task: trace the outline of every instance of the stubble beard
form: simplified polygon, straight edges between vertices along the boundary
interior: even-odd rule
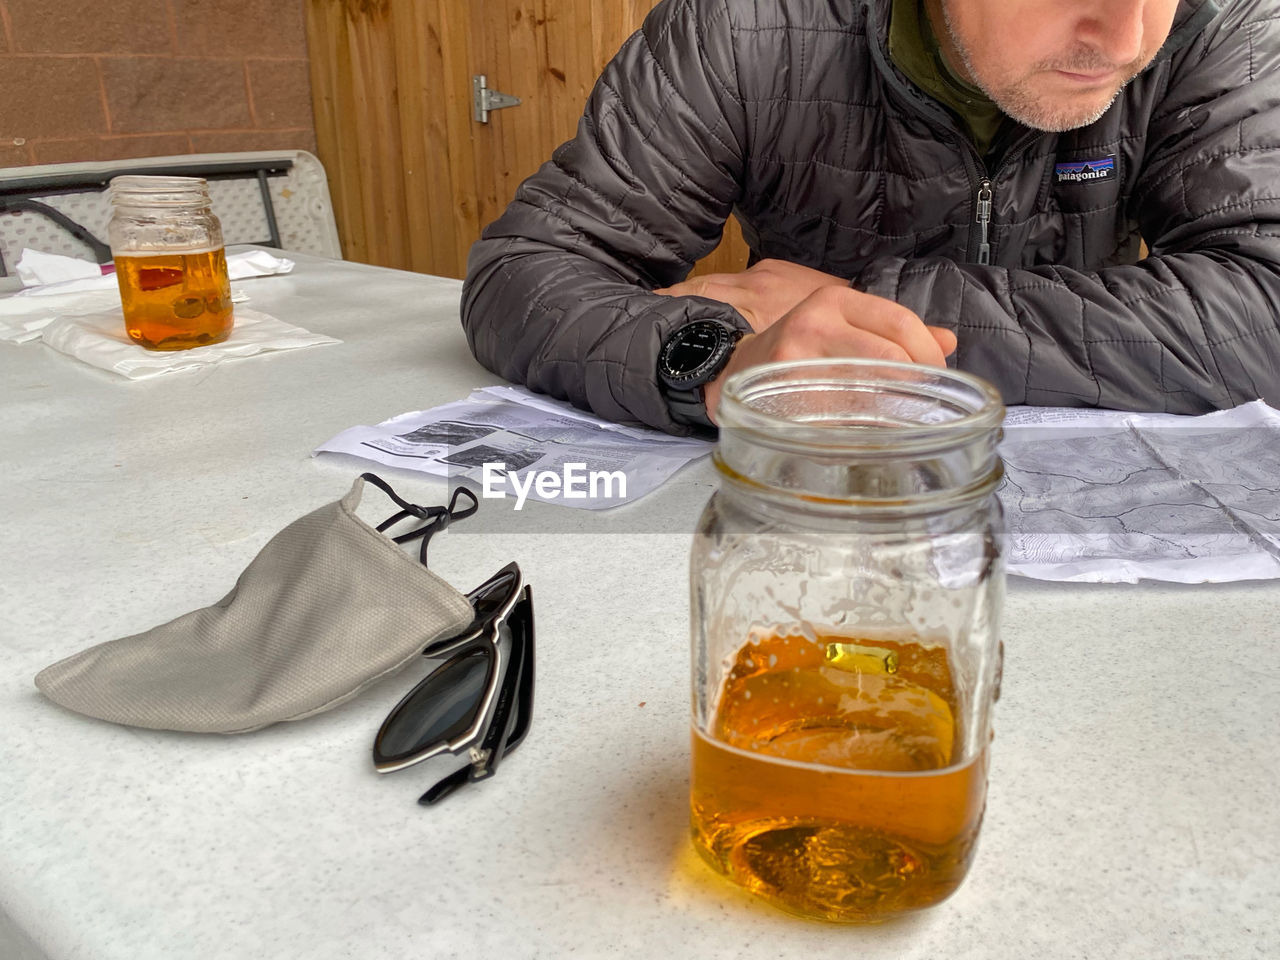
[[[1027,127],[1048,132],[1061,132],[1086,126],[1097,121],[1107,112],[1122,90],[1150,60],[1142,60],[1126,65],[1121,74],[1124,79],[1108,94],[1101,92],[1093,94],[1090,101],[1074,103],[1054,100],[1051,94],[1036,90],[1036,78],[1054,70],[1087,74],[1110,69],[1114,66],[1086,48],[1066,57],[1036,63],[1026,77],[1005,80],[992,75],[973,60],[970,49],[954,26],[947,3],[942,3],[942,10],[946,28],[969,76],[1005,114]]]

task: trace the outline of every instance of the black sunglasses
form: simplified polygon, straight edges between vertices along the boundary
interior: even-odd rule
[[[502,758],[516,748],[527,735],[531,719],[534,681],[534,620],[531,587],[524,583],[518,564],[510,563],[467,596],[476,614],[470,626],[460,635],[430,644],[422,653],[429,658],[449,657],[426,676],[390,712],[374,739],[373,758],[377,772],[388,773],[426,762],[436,781],[419,799],[419,804],[434,804],[465,783],[488,778],[496,772]]]

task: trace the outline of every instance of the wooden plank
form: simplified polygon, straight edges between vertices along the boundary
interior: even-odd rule
[[[597,76],[629,37],[639,28],[648,12],[655,4],[655,0],[622,0],[616,3],[606,3],[597,8],[592,34],[593,49],[592,54]]]
[[[350,146],[349,119],[351,112],[351,71],[345,13],[341,4],[325,0],[307,0],[306,16],[318,154],[326,170],[340,238],[345,258],[362,261],[367,261],[363,216],[357,201],[359,194],[359,168]]]
[[[533,0],[505,0],[492,6],[505,12],[504,24],[492,31],[496,56],[494,71],[495,85],[498,89],[522,97],[523,103],[518,108],[491,115],[490,122],[500,134],[500,152],[498,156],[501,178],[498,182],[498,205],[504,207],[528,173],[529,155],[540,152],[541,129],[546,120],[536,69],[536,42],[533,35],[536,16]]]
[[[361,5],[359,15],[352,15],[350,28],[356,41],[353,51],[353,68],[358,79],[361,137],[359,144],[363,180],[362,200],[370,230],[370,250],[381,264],[406,269],[411,267],[408,232],[408,216],[404,192],[401,126],[398,115],[396,64],[390,5]]]
[[[558,146],[573,135],[582,106],[582,99],[571,90],[570,74],[578,65],[573,49],[577,46],[573,16],[576,12],[573,3],[565,0],[540,0],[541,15],[535,37],[537,45],[539,92],[545,103],[546,124],[541,142],[540,155],[533,158],[532,172],[548,159]]]
[[[362,28],[344,4],[346,42],[344,51],[349,63],[350,104],[344,122],[344,134],[353,155],[355,194],[349,202],[358,207],[361,220],[365,227],[363,237],[368,262],[388,265],[382,241],[384,233],[379,227],[373,193],[377,189],[376,178],[372,176],[372,160],[370,142],[370,103],[377,97],[376,80],[371,71],[372,65],[366,51]]]
[[[466,260],[471,245],[478,239],[482,226],[477,184],[475,123],[472,114],[471,79],[473,73],[469,37],[469,9],[476,5],[466,0],[438,0],[437,11],[441,41],[442,94],[444,127],[451,192],[451,237],[455,252],[451,276],[462,277],[465,273]]]
[[[397,118],[402,144],[401,176],[409,268],[452,276],[460,273],[453,234],[452,189],[448,168],[449,155],[444,107],[446,102],[438,0],[405,0],[392,6],[391,29],[394,38]]]
[[[495,6],[506,11],[505,28],[492,31],[497,59],[495,70],[497,89],[522,97],[524,102],[520,107],[490,116],[490,123],[499,134],[499,151],[495,158],[499,163],[495,215],[500,214],[515,193],[516,189],[535,167],[538,161],[533,158],[543,154],[542,143],[547,117],[539,82],[534,32],[537,16],[533,0],[506,0]]]
[[[432,99],[427,95],[431,84],[429,57],[430,39],[421,33],[423,26],[419,0],[401,0],[388,8],[388,30],[393,50],[394,120],[401,139],[400,164],[397,172],[405,215],[405,233],[404,242],[407,268],[416,269],[430,265],[433,259],[432,226],[434,199],[430,175],[429,110]]]
[[[504,126],[495,122],[497,117],[492,114],[489,123],[472,122],[471,133],[477,186],[478,216],[481,223],[489,223],[499,215],[508,202],[502,198],[499,184],[502,178],[500,166],[505,156]],[[515,95],[520,95],[510,88],[503,89],[499,72],[499,52],[496,37],[499,33],[505,34],[506,2],[481,4],[473,3],[467,6],[467,32],[471,74],[485,76],[490,87]]]
[[[567,77],[566,94],[576,99],[575,127],[599,72],[594,61],[593,40],[597,17],[595,0],[572,0],[572,9],[569,22],[573,30],[564,30],[567,35],[566,52],[569,62],[565,69]]]

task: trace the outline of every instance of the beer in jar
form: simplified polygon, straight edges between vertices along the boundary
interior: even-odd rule
[[[112,179],[109,191],[114,212],[107,230],[121,293],[126,332],[130,339],[148,349],[165,351],[186,349],[225,341],[233,327],[233,311],[221,227],[213,212],[205,179],[186,177],[123,176]]]

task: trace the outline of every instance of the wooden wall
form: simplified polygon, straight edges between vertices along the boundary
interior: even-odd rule
[[[604,65],[641,22],[653,0],[305,0],[318,154],[326,166],[345,255],[353,260],[455,277],[464,276],[467,251],[483,227],[503,210],[519,184],[573,134],[586,97]],[[472,120],[471,77],[484,73],[491,88],[522,98],[521,106],[493,113],[487,125]],[[741,269],[746,253],[733,223],[734,239],[707,259],[709,269]]]

